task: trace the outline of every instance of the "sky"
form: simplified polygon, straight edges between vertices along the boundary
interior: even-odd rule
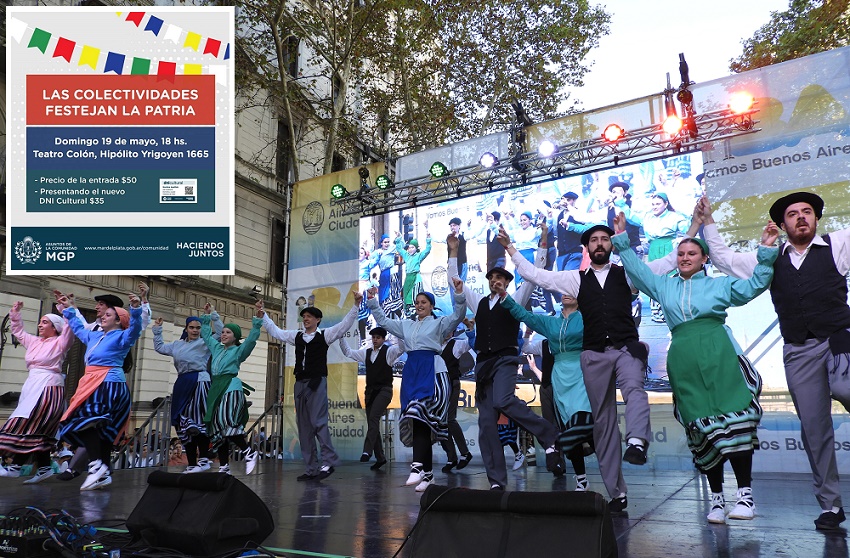
[[[742,40],[751,38],[754,32],[770,21],[770,12],[787,10],[790,0],[715,0],[697,3],[690,0],[602,0],[595,3],[603,5],[611,16],[610,34],[601,38],[599,47],[590,51],[586,61],[593,62],[581,88],[568,88],[572,99],[581,100],[580,110],[589,110],[661,92],[666,88],[666,74],[670,72],[672,87],[678,87],[681,82],[678,71],[679,53],[683,53],[689,66],[691,81],[699,83],[730,75],[729,61],[742,53]]]

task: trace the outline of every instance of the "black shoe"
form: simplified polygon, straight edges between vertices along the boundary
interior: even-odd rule
[[[57,476],[57,480],[66,481],[71,480],[79,476],[81,474],[73,469],[68,469]]]
[[[377,470],[387,463],[387,459],[383,459],[376,461],[371,467],[370,465],[370,470]]]
[[[363,452],[360,458],[360,462],[364,463],[369,461],[371,457],[369,453]]]
[[[563,465],[559,463],[555,469],[555,470],[551,471],[556,478],[559,478],[564,476],[566,472],[566,471]]]
[[[545,455],[546,457],[546,467],[548,471],[553,473],[557,470],[560,465],[561,459],[560,451],[556,450],[552,451],[547,451]]]
[[[452,461],[447,463],[440,470],[444,473],[448,473],[454,468],[457,466],[457,462]]]
[[[318,478],[318,475],[313,475],[305,473],[296,478],[297,481],[309,481],[314,480]]]
[[[814,522],[817,530],[824,530],[828,531],[837,530],[841,530],[840,523],[846,520],[845,513],[842,506],[837,514],[831,511],[823,512]]]
[[[473,458],[472,454],[468,452],[468,453],[461,458],[457,466],[457,470],[460,470],[466,467],[472,459]]]
[[[647,461],[646,449],[642,446],[633,444],[629,444],[623,456],[623,460],[634,465],[644,465]]]
[[[611,514],[620,514],[624,513],[626,509],[628,504],[627,497],[623,496],[624,497],[613,498],[608,504],[608,509]]]
[[[331,466],[326,469],[323,467],[318,474],[318,479],[321,480],[325,479],[329,477],[333,474],[335,470],[333,466]]]

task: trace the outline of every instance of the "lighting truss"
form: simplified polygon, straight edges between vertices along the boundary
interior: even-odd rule
[[[696,149],[703,144],[722,141],[759,131],[753,118],[756,109],[736,114],[727,108],[694,116],[697,132],[694,138],[684,129],[673,138],[663,131],[661,123],[634,130],[627,130],[623,138],[616,142],[609,142],[600,137],[560,146],[554,156],[542,157],[535,151],[516,155],[511,159],[488,168],[477,165],[453,169],[446,177],[435,179],[430,176],[415,178],[396,183],[391,190],[370,189],[329,201],[343,215],[377,215],[524,185],[538,184],[549,180],[612,168],[625,163],[632,164]]]

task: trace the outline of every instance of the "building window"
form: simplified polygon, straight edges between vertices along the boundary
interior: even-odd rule
[[[335,152],[333,156],[332,163],[331,172],[336,172],[341,171],[346,169],[346,161],[344,157],[339,153]]]
[[[284,279],[283,274],[283,269],[286,231],[283,220],[274,218],[272,221],[271,232],[271,244],[270,267],[269,274],[275,282],[282,284]]]
[[[290,36],[287,40],[285,47],[285,67],[288,74],[293,78],[299,78],[299,49],[300,39],[297,37]]]
[[[278,120],[277,146],[276,159],[276,175],[278,179],[288,183],[291,181],[292,173],[292,143],[289,128],[289,123],[285,120]]]

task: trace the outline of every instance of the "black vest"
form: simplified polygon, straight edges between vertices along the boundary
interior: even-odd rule
[[[366,383],[367,387],[385,386],[393,386],[393,368],[387,362],[386,356],[388,351],[388,346],[384,343],[378,350],[378,354],[373,363],[371,357],[373,352],[372,348],[367,349],[365,362],[366,376]]]
[[[541,360],[541,370],[542,374],[541,383],[541,388],[551,386],[551,381],[552,373],[555,361],[554,356],[550,351],[548,339],[542,341]]]
[[[296,335],[295,342],[295,355],[296,353],[295,374],[296,380],[306,380],[314,378],[326,377],[328,375],[327,360],[328,345],[325,341],[323,333],[318,330],[310,342],[306,343],[303,338],[303,332],[299,331]]]
[[[837,271],[830,246],[812,245],[799,270],[794,267],[787,251],[779,256],[773,265],[775,273],[770,289],[773,302],[779,319],[780,331],[785,342],[800,344],[809,338],[825,339],[840,330],[850,328],[850,308],[847,304],[847,279]],[[824,240],[830,244],[829,235],[823,235]]]
[[[512,349],[515,356],[517,353],[519,330],[519,322],[511,316],[510,312],[499,303],[491,310],[489,304],[489,297],[484,296],[480,301],[476,313],[476,330],[475,349],[479,356],[479,361],[482,356],[487,358],[497,353],[504,357]]]
[[[488,264],[500,258],[505,258],[506,252],[505,248],[497,239],[498,231],[495,232],[488,228],[487,231],[487,258]]]
[[[449,378],[452,380],[460,380],[460,360],[453,355],[453,350],[456,340],[454,339],[450,339],[443,349],[440,356],[445,362]]]
[[[582,311],[584,326],[583,350],[604,351],[606,346],[612,345],[618,348],[639,341],[638,333],[631,312],[632,294],[622,267],[615,265],[611,265],[603,290],[592,269],[580,272],[580,287],[577,300]]]
[[[558,255],[581,252],[582,251],[581,236],[581,232],[569,231],[559,223],[563,218],[564,213],[563,211],[558,215],[557,232],[557,245]],[[567,222],[579,223],[570,216]]]
[[[462,233],[457,236],[458,240],[457,261],[459,272],[461,266],[467,263],[467,241]]]

